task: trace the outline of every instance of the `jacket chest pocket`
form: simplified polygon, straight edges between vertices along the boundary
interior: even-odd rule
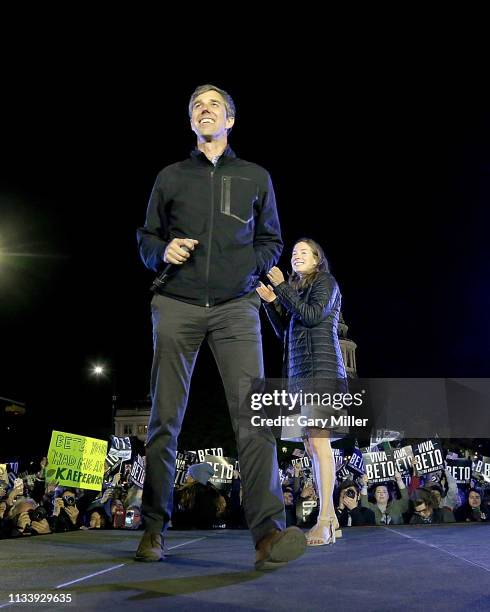
[[[245,224],[250,222],[253,218],[253,210],[255,202],[258,200],[258,187],[256,183],[250,179],[241,177],[223,176],[221,179],[221,186],[220,209],[221,213],[233,218],[240,222]]]

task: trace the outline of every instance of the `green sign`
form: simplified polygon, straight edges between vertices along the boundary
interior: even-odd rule
[[[46,472],[46,482],[55,482],[62,486],[101,491],[103,482],[104,466],[107,450],[107,442],[99,439],[57,431],[53,431],[48,453],[48,462]]]

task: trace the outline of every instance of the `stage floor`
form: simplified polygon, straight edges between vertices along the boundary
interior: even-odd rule
[[[202,612],[221,609],[228,611],[264,610],[313,611],[319,610],[377,612],[396,611],[490,611],[490,525],[472,524],[434,526],[409,526],[354,528],[342,530],[344,535],[334,546],[308,548],[304,556],[285,567],[269,573],[253,571],[254,552],[248,531],[233,530],[169,532],[166,541],[168,555],[165,561],[158,563],[139,563],[132,559],[142,532],[118,531],[85,531],[0,541],[1,574],[0,581],[0,609],[59,610],[63,608],[79,610],[198,610]],[[10,593],[70,593],[73,599],[73,604],[10,604]]]

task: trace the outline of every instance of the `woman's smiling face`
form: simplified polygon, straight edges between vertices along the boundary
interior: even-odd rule
[[[293,271],[300,275],[308,274],[314,271],[318,263],[318,260],[315,256],[311,247],[305,242],[298,242],[294,247],[291,259],[291,263]]]

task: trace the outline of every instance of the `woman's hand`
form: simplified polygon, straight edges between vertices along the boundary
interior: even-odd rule
[[[261,281],[260,284],[256,289],[256,291],[262,300],[269,303],[273,302],[277,297],[273,290],[273,288],[270,284],[266,287]]]
[[[275,287],[284,282],[285,282],[285,279],[283,274],[280,269],[276,267],[272,267],[267,274],[267,276],[273,286],[274,287]]]

